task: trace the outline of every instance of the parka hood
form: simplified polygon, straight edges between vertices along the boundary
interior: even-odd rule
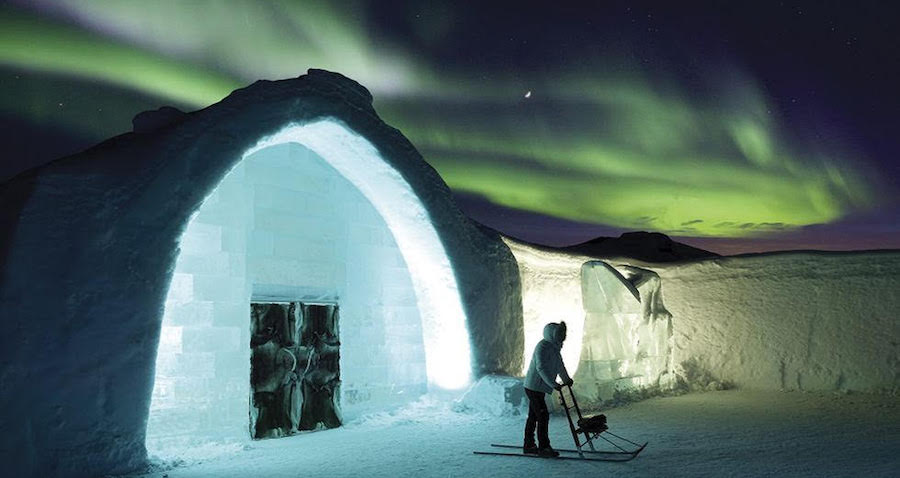
[[[564,321],[560,323],[548,323],[543,330],[543,338],[561,348],[566,332],[566,326]]]

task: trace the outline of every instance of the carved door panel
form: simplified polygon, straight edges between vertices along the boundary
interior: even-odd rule
[[[300,328],[300,345],[310,352],[307,365],[302,381],[303,400],[299,426],[299,430],[310,430],[322,427],[331,428],[340,426],[339,400],[340,390],[340,371],[339,366],[340,352],[338,307],[333,305],[311,305],[303,304],[304,320]]]
[[[250,430],[254,438],[271,438],[291,435],[300,430],[311,430],[323,427],[332,428],[340,425],[338,400],[340,383],[339,370],[338,308],[334,305],[317,305],[295,302],[291,303],[251,303],[251,385]]]

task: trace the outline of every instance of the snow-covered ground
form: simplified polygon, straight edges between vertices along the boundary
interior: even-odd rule
[[[447,401],[423,399],[404,409],[370,416],[337,429],[272,440],[258,441],[243,447],[216,447],[185,453],[185,459],[178,466],[164,465],[142,477],[240,477],[259,476],[268,478],[309,476],[338,477],[427,477],[618,476],[896,476],[900,467],[900,400],[897,396],[849,393],[752,391],[727,390],[651,399],[606,411],[612,431],[638,441],[650,441],[640,457],[628,463],[602,463],[472,455],[474,449],[489,449],[489,443],[520,443],[524,417],[497,417],[452,411]],[[553,446],[571,448],[572,444],[564,416],[554,415],[549,426]]]

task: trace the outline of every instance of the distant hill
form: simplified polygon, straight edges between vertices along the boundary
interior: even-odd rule
[[[720,256],[718,254],[674,241],[664,234],[647,232],[627,232],[617,238],[611,237],[599,237],[586,242],[561,248],[564,251],[593,256],[608,257],[618,256],[636,259],[647,262],[668,262],[715,257]]]

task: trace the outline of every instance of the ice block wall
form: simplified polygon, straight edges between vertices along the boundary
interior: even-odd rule
[[[404,258],[390,229],[371,203],[349,182],[312,151],[297,144],[287,144],[268,148],[252,155],[246,160],[249,183],[253,185],[254,209],[249,265],[254,300],[297,300],[335,302],[340,308],[342,395],[343,411],[351,416],[366,408],[418,396],[426,390],[425,359],[422,326],[413,285]]]
[[[147,448],[153,454],[166,455],[174,449],[200,441],[231,441],[244,439],[247,433],[247,398],[249,394],[249,303],[250,285],[246,272],[248,225],[252,222],[251,190],[246,186],[244,164],[238,164],[206,200],[186,227],[180,243],[180,250],[165,304],[147,432]]]
[[[248,423],[250,356],[250,301],[301,301],[337,303],[340,308],[341,368],[342,373],[341,402],[347,419],[368,409],[414,398],[426,390],[425,359],[421,324],[412,283],[403,258],[390,230],[368,200],[351,184],[313,152],[295,143],[269,147],[249,156],[227,175],[219,187],[209,196],[186,228],[166,304],[148,428],[148,450],[161,454],[194,442],[249,439]]]

